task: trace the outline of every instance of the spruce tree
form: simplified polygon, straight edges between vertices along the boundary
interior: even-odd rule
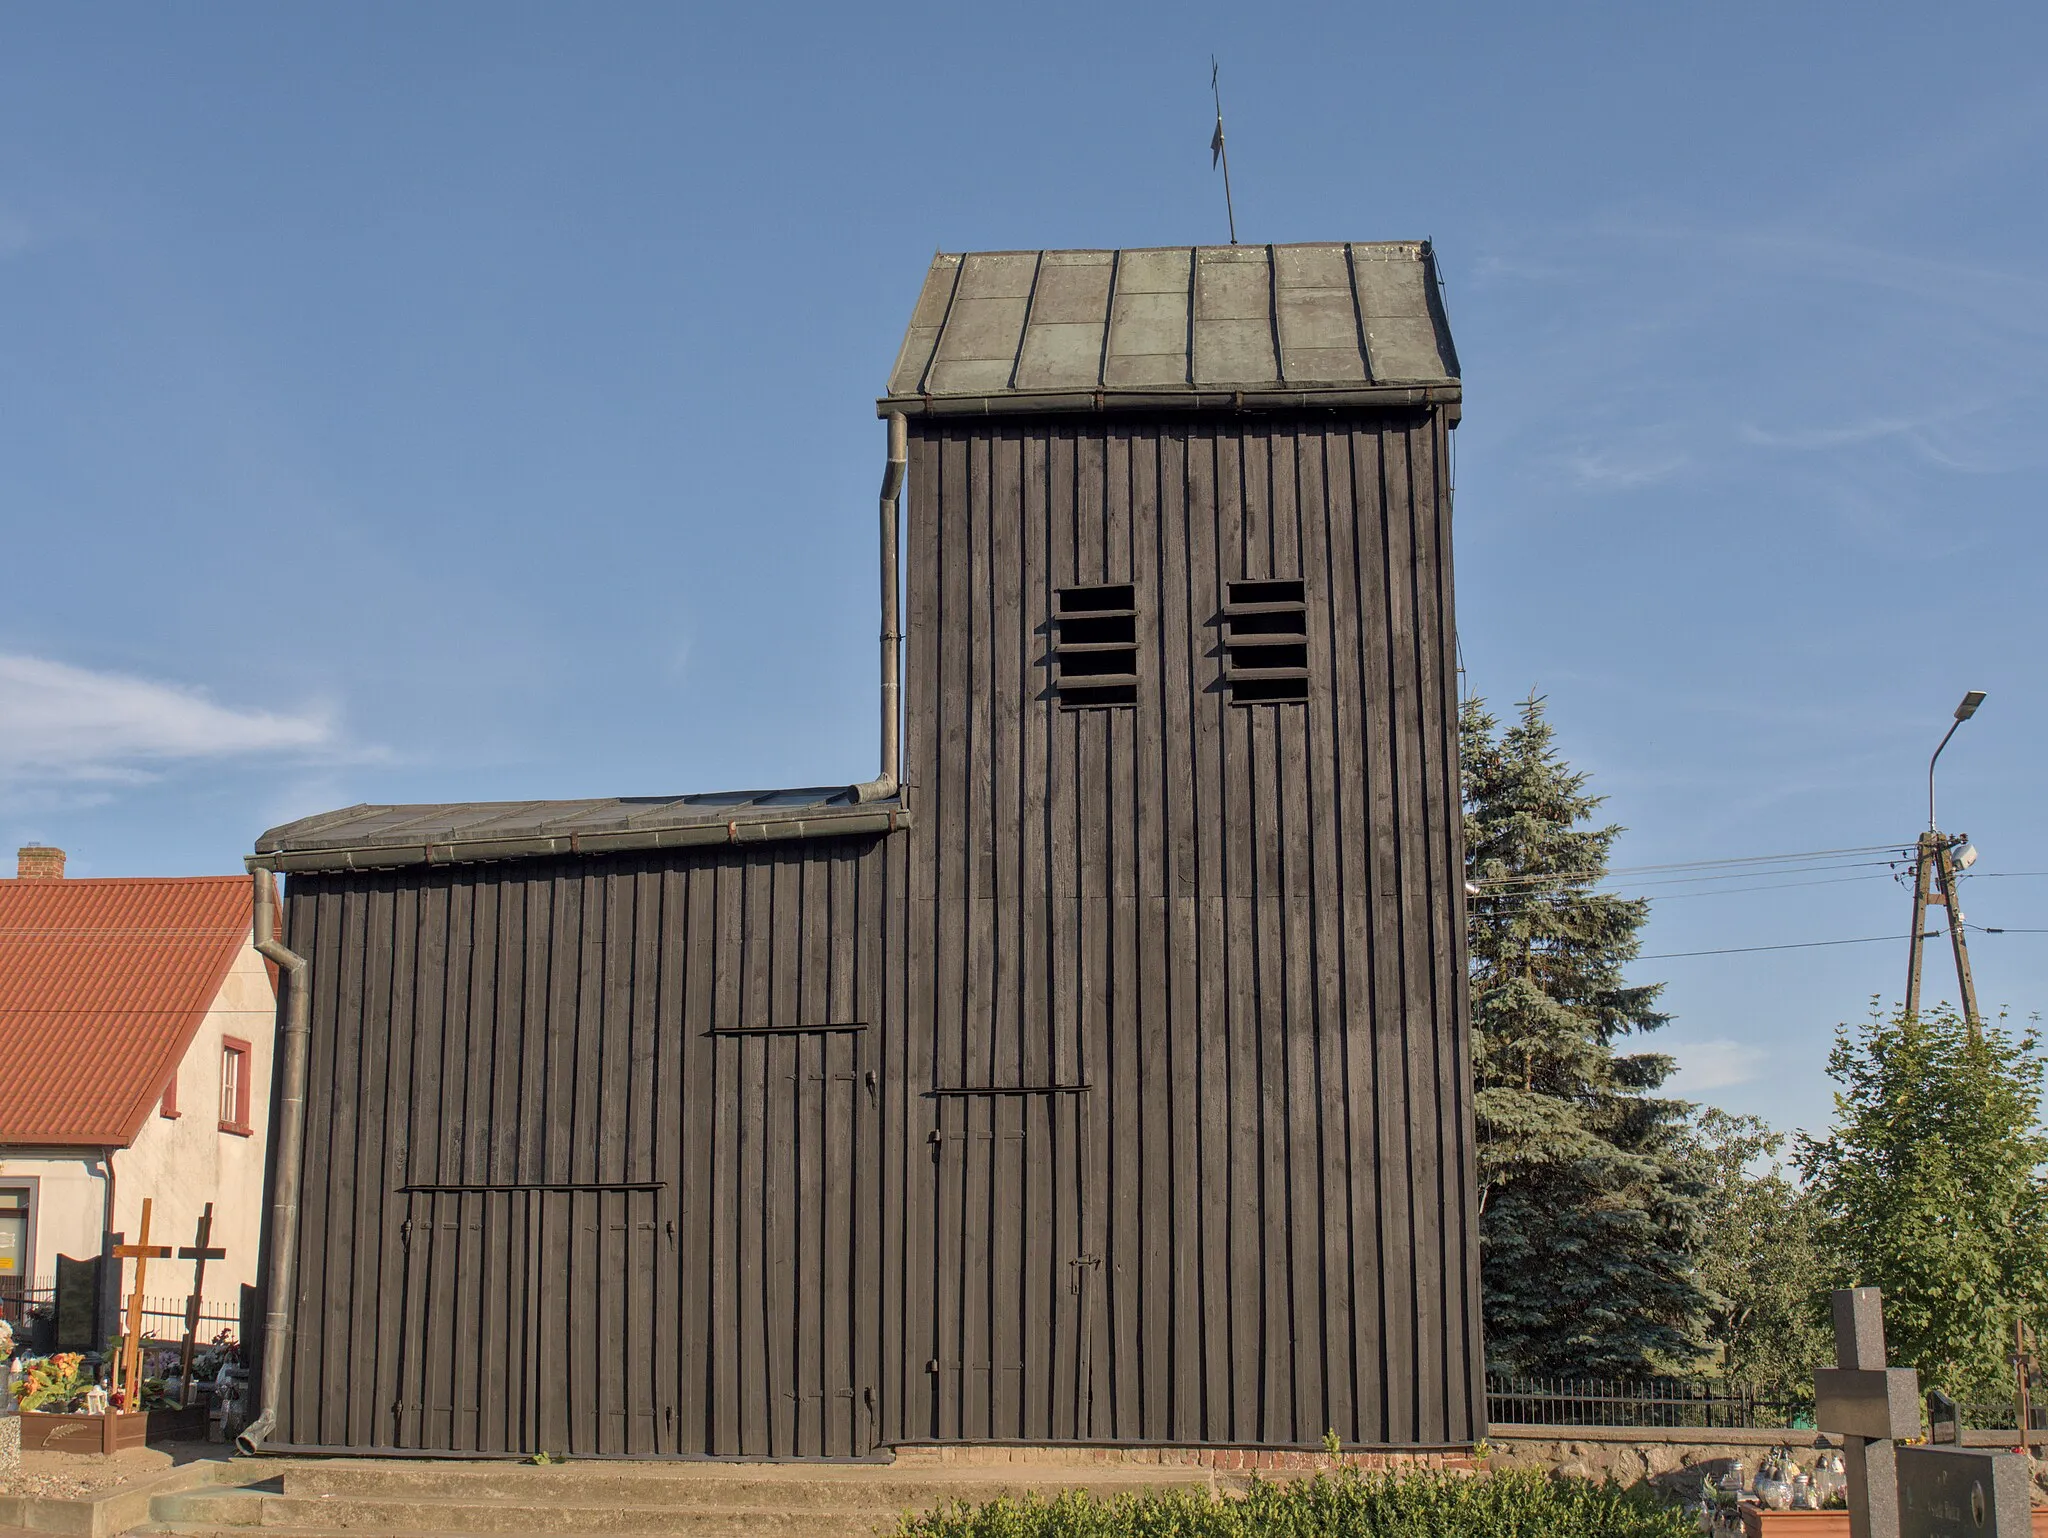
[[[1530,697],[1505,733],[1479,700],[1466,702],[1461,721],[1468,875],[1477,892],[1468,902],[1485,1324],[1490,1365],[1526,1374],[1640,1375],[1685,1365],[1698,1355],[1697,1331],[1706,1301],[1692,1278],[1689,1256],[1700,1220],[1700,1185],[1687,1167],[1686,1104],[1656,1094],[1674,1065],[1668,1055],[1617,1051],[1617,1042],[1668,1022],[1655,1006],[1661,985],[1630,985],[1621,970],[1637,954],[1647,903],[1596,892],[1620,827],[1587,825],[1602,800],[1558,757],[1540,697]]]

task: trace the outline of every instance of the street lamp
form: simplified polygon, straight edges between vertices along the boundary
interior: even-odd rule
[[[1929,801],[1929,831],[1936,831],[1937,827],[1935,812],[1935,763],[1961,723],[1971,718],[1987,696],[1985,691],[1973,690],[1967,692],[1954,712],[1954,720],[1930,759],[1928,775]]]

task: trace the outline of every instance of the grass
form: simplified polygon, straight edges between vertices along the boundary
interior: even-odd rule
[[[1098,1500],[1085,1492],[1067,1491],[1053,1497],[1000,1498],[979,1506],[960,1504],[903,1520],[898,1538],[1450,1538],[1696,1538],[1693,1522],[1685,1512],[1662,1506],[1646,1493],[1533,1471],[1509,1470],[1478,1477],[1434,1472],[1366,1473],[1349,1470],[1286,1483],[1256,1480],[1240,1499],[1184,1488]]]

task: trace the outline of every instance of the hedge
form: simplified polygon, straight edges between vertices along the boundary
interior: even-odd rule
[[[1662,1505],[1646,1492],[1522,1469],[1475,1476],[1421,1470],[1393,1473],[1347,1471],[1284,1483],[1255,1479],[1240,1498],[1184,1487],[1101,1500],[1081,1490],[1017,1499],[1003,1497],[978,1506],[960,1503],[903,1519],[898,1538],[1451,1538],[1697,1538],[1688,1513]]]

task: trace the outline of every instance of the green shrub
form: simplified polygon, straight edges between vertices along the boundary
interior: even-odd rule
[[[1256,1479],[1240,1499],[1184,1488],[1100,1500],[1082,1491],[1066,1491],[1052,1497],[1001,1498],[979,1506],[959,1504],[903,1520],[898,1538],[1451,1538],[1694,1538],[1693,1522],[1680,1510],[1661,1507],[1646,1493],[1519,1469],[1478,1476],[1420,1471],[1382,1474],[1347,1471],[1284,1483]]]

